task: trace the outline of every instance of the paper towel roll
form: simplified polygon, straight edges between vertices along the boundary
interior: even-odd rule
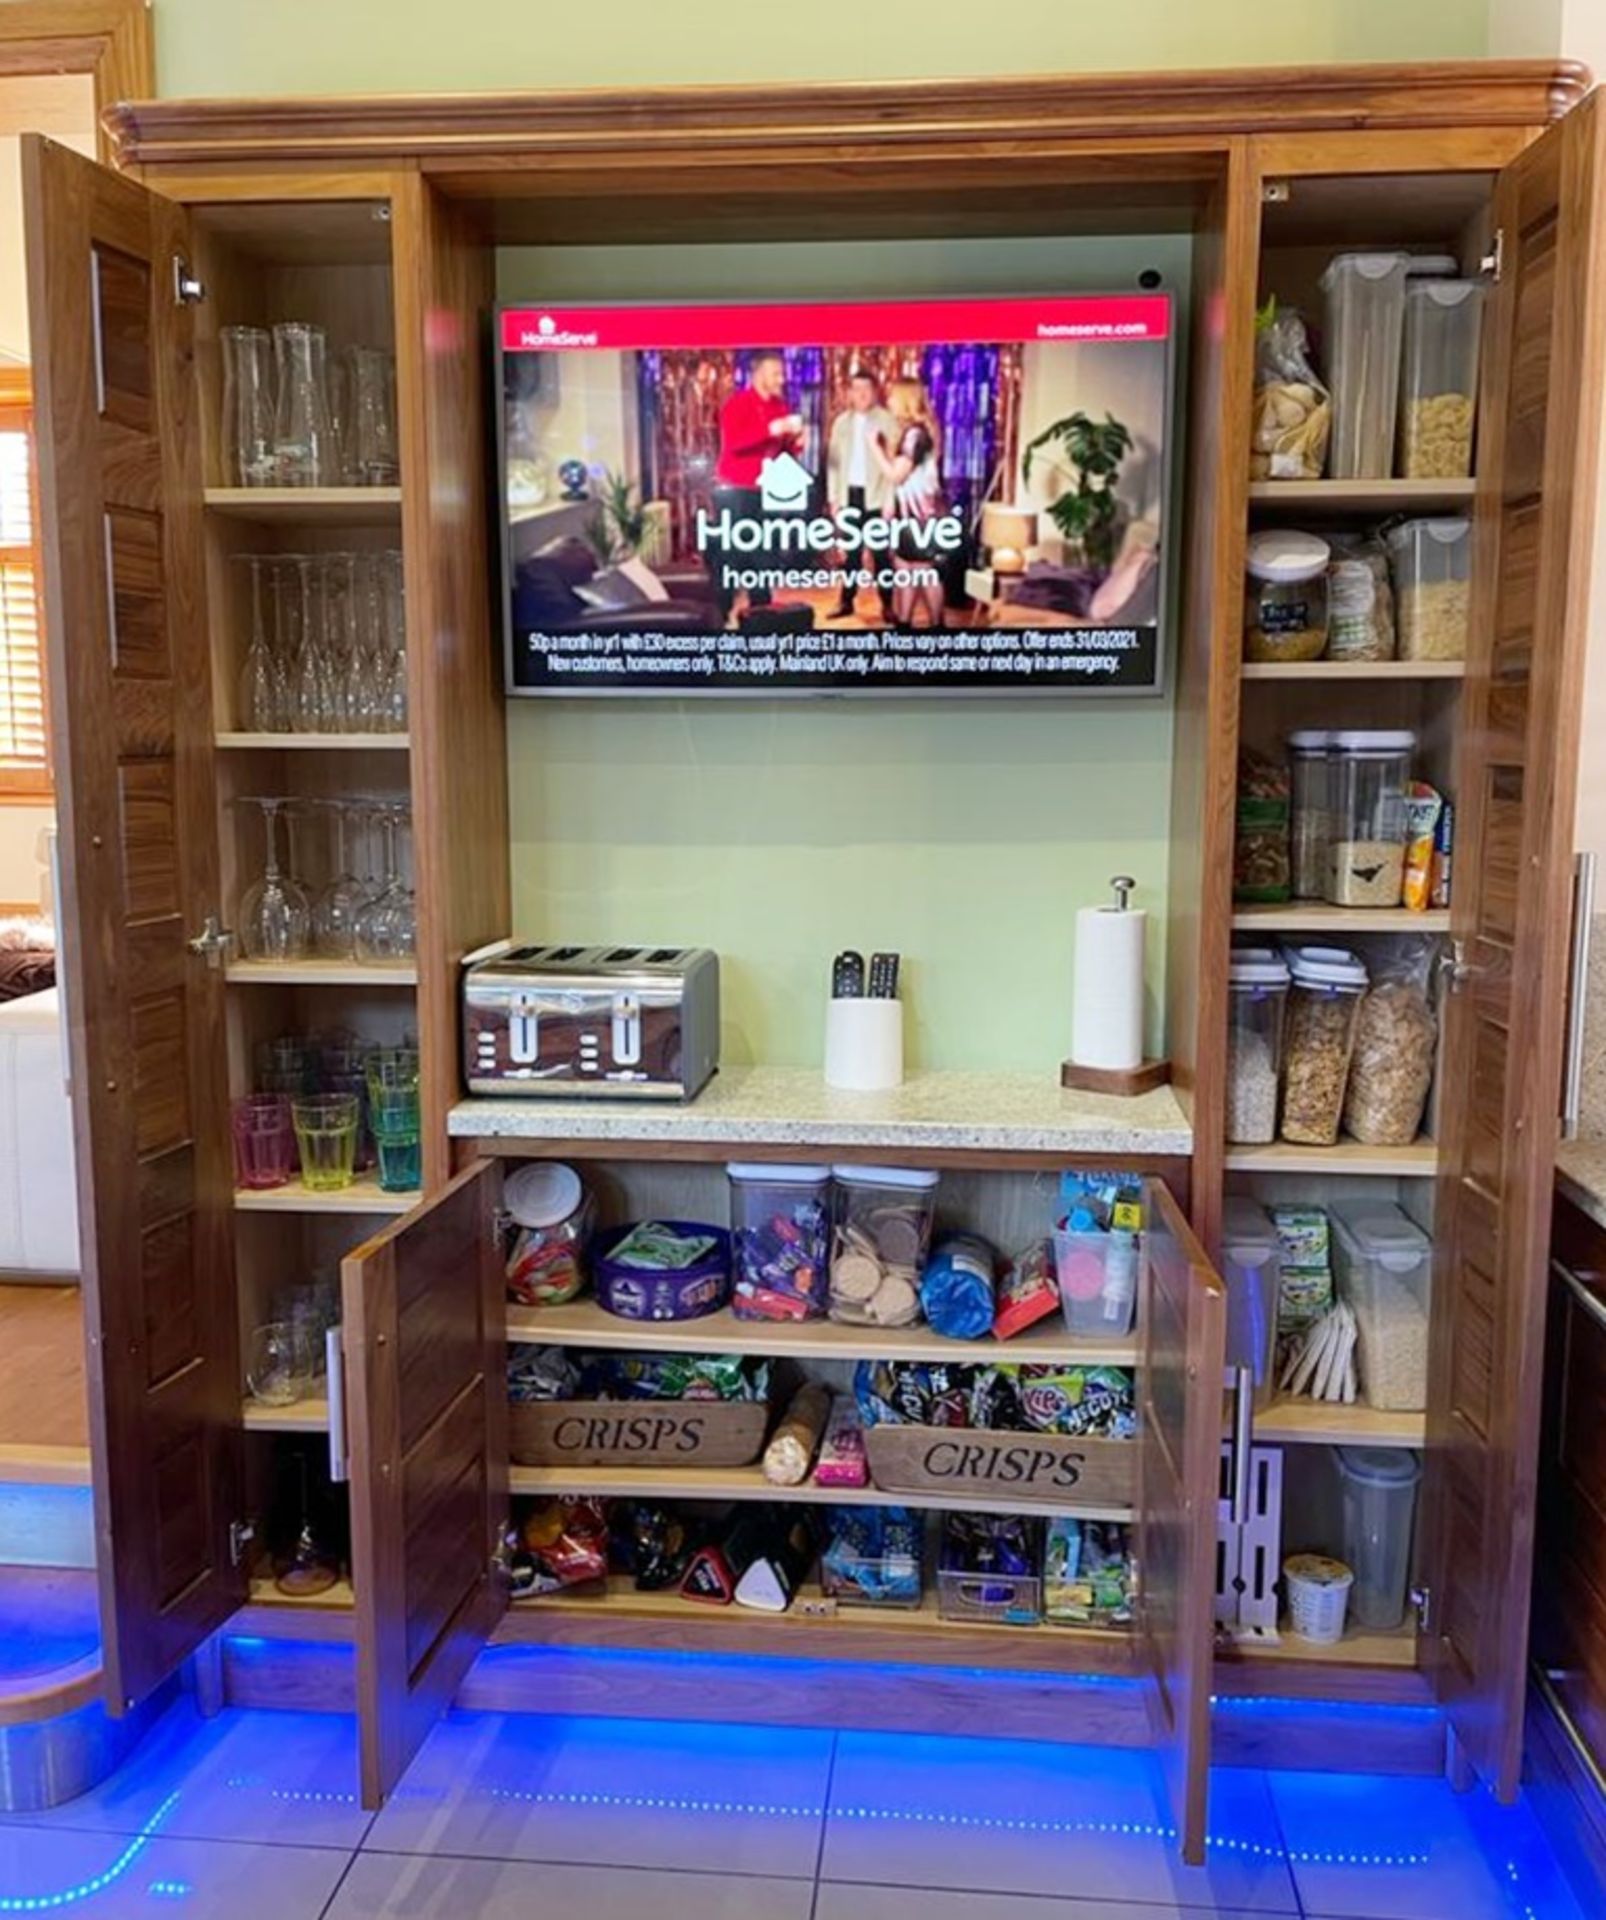
[[[1130,1071],[1143,1061],[1144,946],[1147,915],[1143,911],[1098,907],[1079,909],[1076,919],[1072,1059],[1079,1066]]]

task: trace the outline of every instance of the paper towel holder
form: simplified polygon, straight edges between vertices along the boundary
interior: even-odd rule
[[[1094,1092],[1127,1097],[1142,1095],[1170,1082],[1173,1070],[1169,1058],[1145,1058],[1137,1067],[1119,1069],[1084,1066],[1070,1059],[1064,1060],[1060,1070],[1060,1085],[1066,1090]],[[1130,875],[1116,875],[1109,881],[1115,896],[1113,904],[1102,910],[1109,912],[1128,912],[1131,895],[1138,883]]]

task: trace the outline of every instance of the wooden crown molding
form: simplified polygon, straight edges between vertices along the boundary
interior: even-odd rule
[[[1300,67],[1085,76],[481,94],[366,96],[264,100],[147,100],[113,106],[104,117],[120,165],[230,165],[299,161],[448,161],[571,154],[689,155],[764,142],[803,148],[886,146],[935,137],[947,142],[1207,138],[1270,132],[1390,128],[1532,126],[1557,118],[1589,91],[1590,72],[1577,61],[1526,61]]]

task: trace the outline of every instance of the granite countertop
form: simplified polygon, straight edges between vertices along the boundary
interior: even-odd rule
[[[1563,1141],[1555,1157],[1558,1189],[1600,1225],[1606,1228],[1606,1140],[1584,1140]]]
[[[695,1101],[686,1104],[645,1101],[476,1097],[459,1102],[450,1113],[449,1131],[457,1137],[656,1141],[730,1146],[755,1145],[898,1150],[942,1149],[1174,1157],[1192,1153],[1192,1127],[1170,1086],[1135,1098],[1062,1091],[1051,1074],[950,1071],[915,1073],[894,1093],[858,1094],[829,1090],[815,1069],[732,1067],[720,1072]]]

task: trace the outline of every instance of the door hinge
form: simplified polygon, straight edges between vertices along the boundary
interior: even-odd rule
[[[231,1564],[237,1567],[242,1564],[248,1547],[256,1537],[254,1522],[237,1520],[229,1522],[228,1539]]]
[[[493,1250],[500,1253],[504,1250],[510,1230],[517,1224],[514,1217],[507,1209],[499,1206],[492,1209],[489,1218],[489,1231]]]
[[[1501,281],[1503,270],[1504,248],[1504,228],[1497,228],[1494,233],[1488,250],[1481,258],[1479,264],[1479,272],[1496,285]]]
[[[175,304],[180,305],[198,304],[206,299],[206,289],[183,256],[175,254],[173,258],[173,288]]]
[[[190,951],[205,958],[209,966],[216,970],[221,964],[225,953],[235,940],[233,931],[221,926],[215,914],[207,914],[202,931],[188,940],[187,944]]]
[[[1466,958],[1468,944],[1464,939],[1456,938],[1451,940],[1448,951],[1441,954],[1439,964],[1447,982],[1449,992],[1453,994],[1486,971],[1483,967],[1472,963]]]
[[[1433,1597],[1431,1588],[1426,1585],[1412,1587],[1410,1591],[1410,1600],[1416,1612],[1419,1632],[1425,1636],[1431,1633],[1433,1622]]]

